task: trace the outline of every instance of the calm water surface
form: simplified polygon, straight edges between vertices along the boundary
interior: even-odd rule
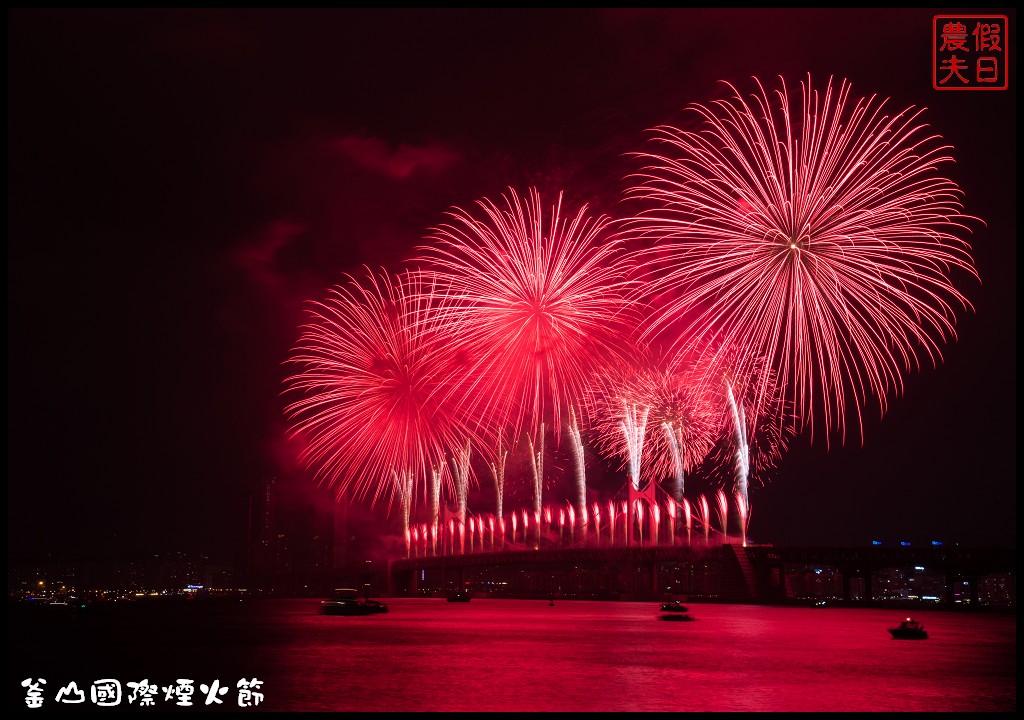
[[[513,600],[478,598],[465,605],[420,598],[388,600],[389,614],[365,617],[320,616],[317,599],[277,600],[170,608],[141,608],[55,622],[10,616],[9,671],[14,697],[8,707],[25,709],[21,678],[46,676],[51,690],[74,679],[84,688],[100,677],[121,677],[123,682],[146,677],[163,685],[181,676],[209,684],[215,676],[233,688],[221,710],[241,710],[234,701],[234,684],[240,677],[263,679],[263,703],[252,711],[788,711],[1010,712],[1016,710],[1016,617],[1012,614],[931,611],[917,614],[930,634],[924,641],[892,640],[886,630],[905,616],[900,610],[688,604],[694,623],[659,622],[657,603]]]

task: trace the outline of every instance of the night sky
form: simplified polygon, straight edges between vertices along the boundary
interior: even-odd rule
[[[932,15],[949,11],[915,10],[526,11],[8,11],[9,557],[96,556],[178,549],[229,558],[244,541],[249,494],[263,476],[278,476],[299,508],[327,497],[296,464],[283,419],[282,368],[303,317],[303,305],[364,264],[396,270],[448,209],[534,186],[614,217],[648,127],[680,121],[685,105],[724,97],[723,79],[749,91],[753,75],[772,85],[781,74],[793,89],[810,72],[816,84],[846,77],[856,96],[888,96],[891,110],[926,106],[925,121],[952,146],[956,163],[943,171],[965,191],[965,213],[982,219],[969,237],[981,280],[957,282],[975,310],[958,314],[958,341],[943,348],[944,363],[907,374],[904,395],[891,398],[885,418],[869,417],[864,437],[830,449],[799,436],[777,468],[752,482],[751,538],[776,544],[863,545],[871,541],[1016,546],[1016,155],[1015,64],[1007,91],[939,92],[931,88]],[[1016,54],[1015,12],[992,10],[1010,16],[1010,61]]]

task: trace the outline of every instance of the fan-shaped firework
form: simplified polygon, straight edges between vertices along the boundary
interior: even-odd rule
[[[646,390],[638,379],[638,371],[628,364],[615,368],[605,369],[591,387],[590,403],[596,447],[607,456],[620,459],[622,468],[626,469],[630,483],[638,490],[644,478],[649,478],[650,474],[643,465],[643,448],[647,435],[647,417],[650,411]]]
[[[660,151],[640,154],[646,165],[629,196],[650,203],[631,223],[632,237],[654,239],[654,247],[638,252],[639,267],[662,267],[647,277],[646,292],[669,297],[644,333],[656,334],[671,326],[685,341],[717,335],[728,346],[741,345],[776,369],[798,427],[822,425],[827,442],[834,434],[844,439],[852,415],[863,438],[863,412],[869,396],[875,397],[884,415],[889,391],[902,392],[902,372],[916,368],[924,356],[938,364],[941,344],[954,337],[955,309],[971,306],[950,280],[953,271],[976,275],[968,244],[957,236],[971,219],[961,214],[961,189],[938,172],[950,159],[936,135],[930,135],[914,108],[890,116],[884,113],[886,101],[850,99],[850,86],[844,81],[819,93],[807,78],[799,99],[790,98],[785,83],[772,95],[758,83],[758,91],[746,99],[733,87],[730,99],[693,107],[702,126],[695,132],[660,126],[654,132]]]
[[[563,414],[582,401],[588,378],[602,358],[615,353],[623,342],[617,328],[622,328],[624,275],[621,246],[608,232],[608,217],[589,218],[585,205],[572,216],[563,216],[562,197],[546,213],[536,189],[523,199],[510,192],[502,208],[486,199],[477,202],[482,213],[480,219],[458,208],[450,213],[452,222],[436,229],[431,238],[435,244],[422,248],[417,262],[432,278],[435,289],[453,304],[448,327],[451,348],[461,348],[471,360],[468,370],[478,414],[498,426],[526,426],[535,433],[544,424],[560,437]]]
[[[716,432],[714,405],[698,375],[700,369],[696,367],[667,366],[659,365],[645,373],[643,380],[651,410],[648,420],[653,430],[650,437],[650,463],[654,477],[674,476],[680,487],[675,500],[680,500],[683,472],[689,472],[703,460],[713,445]]]
[[[355,280],[332,288],[324,301],[313,303],[298,342],[287,361],[299,371],[286,379],[287,392],[301,396],[286,407],[293,434],[302,436],[307,445],[300,458],[340,494],[349,491],[356,497],[371,495],[374,503],[384,491],[393,502],[396,492],[412,494],[394,483],[422,485],[425,491],[430,470],[444,466],[448,454],[465,445],[472,431],[461,419],[457,401],[457,373],[461,371],[445,344],[446,320],[437,307],[429,305],[430,296],[410,273],[395,280],[369,273],[363,282]]]
[[[719,432],[718,401],[695,365],[684,367],[682,363],[635,357],[628,362],[604,371],[594,383],[591,402],[597,446],[605,453],[623,458],[633,473],[636,462],[643,477],[658,481],[667,477],[673,477],[676,485],[673,496],[681,500],[683,476],[701,462],[713,446]],[[643,417],[644,435],[641,444],[630,436],[640,430],[638,422]],[[637,450],[642,450],[642,457],[634,457]]]
[[[783,419],[791,413],[786,412],[776,376],[763,360],[750,355],[747,349],[711,343],[700,349],[686,348],[677,356],[676,362],[694,362],[700,369],[701,393],[708,400],[715,430],[714,447],[707,453],[703,467],[708,479],[719,478],[723,485],[734,484],[736,490],[748,504],[747,481],[776,466],[786,449],[794,428]]]

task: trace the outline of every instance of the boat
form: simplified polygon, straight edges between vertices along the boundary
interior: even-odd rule
[[[389,612],[386,603],[370,599],[363,600],[355,599],[331,599],[322,601],[320,606],[322,614],[329,615],[357,616],[379,614]]]
[[[388,613],[388,604],[366,597],[361,599],[355,589],[340,588],[335,590],[334,597],[321,601],[320,608],[321,614],[330,615],[353,616],[361,616]]]
[[[470,602],[471,598],[470,594],[465,591],[456,591],[448,595],[447,600],[449,602]]]
[[[661,620],[666,621],[687,622],[695,620],[687,614],[681,613],[671,612],[669,613],[665,613],[659,616]]]
[[[907,618],[902,621],[898,627],[888,629],[894,639],[925,639],[928,637],[923,625],[911,618]]]
[[[677,613],[685,613],[689,611],[686,606],[682,605],[680,601],[679,600],[667,602],[661,604],[660,609],[662,612]]]

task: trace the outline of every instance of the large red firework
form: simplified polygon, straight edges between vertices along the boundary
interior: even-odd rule
[[[468,372],[477,415],[497,428],[507,426],[536,433],[543,424],[559,438],[563,419],[571,408],[580,409],[589,379],[599,363],[622,348],[625,311],[623,254],[620,242],[610,234],[608,217],[590,218],[585,205],[573,214],[563,214],[561,193],[554,205],[546,209],[536,189],[523,198],[510,191],[500,206],[486,199],[479,201],[480,217],[457,208],[449,213],[452,221],[437,228],[414,262],[431,278],[431,285],[451,306],[448,329],[451,347],[472,360]]]
[[[653,245],[638,252],[638,267],[659,268],[646,276],[645,292],[666,298],[644,332],[651,336],[672,327],[680,342],[717,338],[724,347],[746,347],[749,362],[766,362],[777,374],[796,428],[822,426],[826,440],[846,437],[852,416],[863,439],[863,413],[870,396],[884,415],[889,392],[902,393],[902,373],[917,368],[925,357],[935,365],[941,360],[940,345],[955,337],[956,308],[970,309],[968,299],[953,285],[952,272],[977,276],[968,244],[959,237],[973,219],[962,214],[961,189],[939,172],[950,160],[947,147],[920,122],[922,110],[911,108],[890,116],[875,97],[852,101],[848,82],[828,83],[821,93],[806,79],[799,98],[791,98],[785,83],[771,94],[760,83],[747,100],[730,84],[731,98],[693,107],[700,126],[693,131],[661,126],[653,131],[659,152],[638,153],[646,165],[628,196],[647,203],[631,223],[632,238],[653,240]]]
[[[301,436],[307,446],[300,458],[315,471],[318,478],[343,493],[359,498],[371,495],[374,503],[385,493],[389,502],[426,490],[428,474],[435,468],[443,470],[448,456],[473,437],[471,424],[464,421],[458,402],[459,377],[464,370],[444,343],[446,323],[443,309],[431,305],[431,294],[422,290],[416,277],[408,273],[398,278],[368,272],[363,281],[350,277],[348,283],[331,288],[325,300],[311,304],[310,318],[287,362],[299,370],[286,379],[286,393],[298,397],[285,407],[293,435]]]

